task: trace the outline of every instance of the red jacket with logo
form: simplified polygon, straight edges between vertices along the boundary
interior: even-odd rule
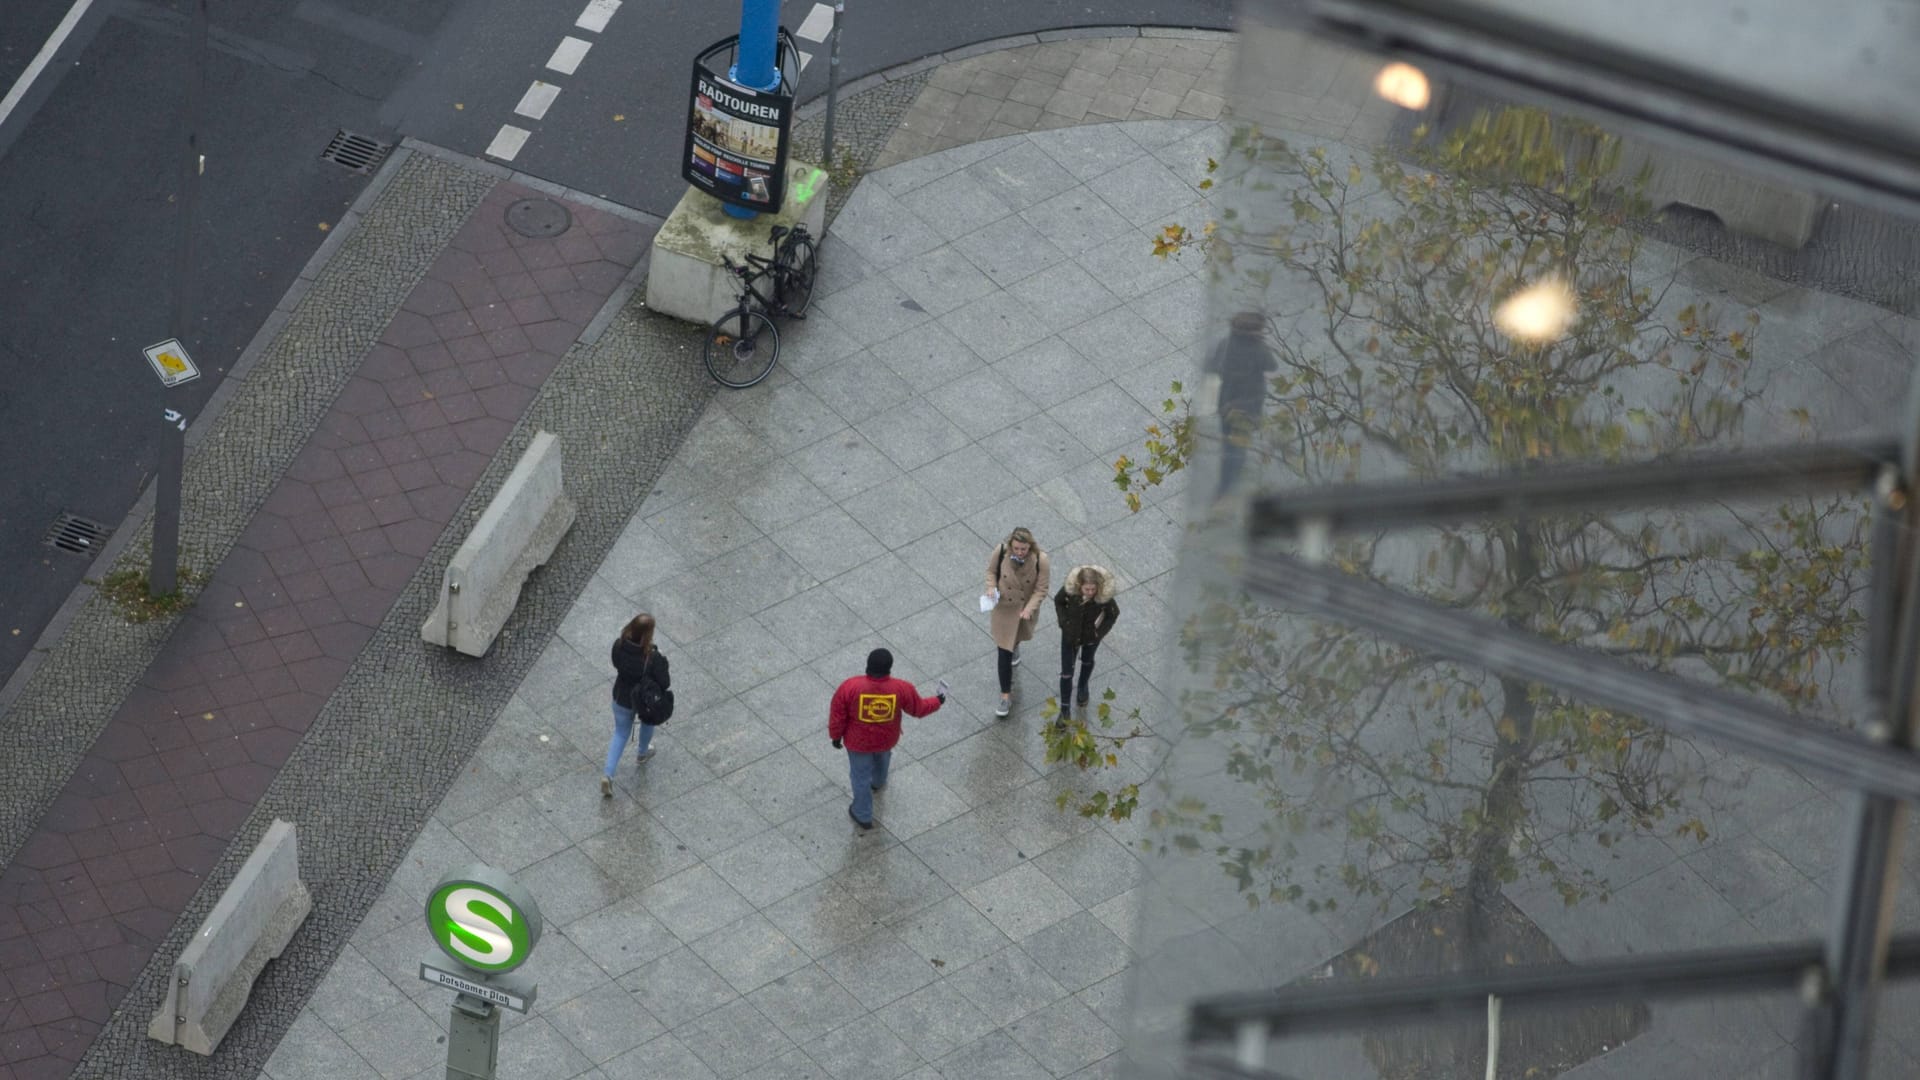
[[[831,738],[844,741],[845,748],[853,752],[874,753],[891,750],[900,739],[902,712],[917,717],[929,716],[943,705],[937,697],[921,697],[910,682],[890,677],[876,678],[862,674],[845,680],[835,692],[830,708],[829,733]]]

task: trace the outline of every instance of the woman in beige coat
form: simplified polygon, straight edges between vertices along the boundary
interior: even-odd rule
[[[993,602],[990,631],[996,646],[1000,695],[995,716],[1006,717],[1011,711],[1012,668],[1019,663],[1018,650],[1020,642],[1032,639],[1037,614],[1049,591],[1050,573],[1048,556],[1038,546],[1029,530],[1023,527],[1014,529],[1007,539],[996,545],[987,563],[984,596]]]

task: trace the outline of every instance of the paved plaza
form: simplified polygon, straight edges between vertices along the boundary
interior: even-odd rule
[[[0,801],[0,947],[0,1075],[424,1080],[444,1076],[449,993],[418,980],[424,896],[442,874],[480,860],[514,873],[537,897],[548,927],[527,970],[541,988],[531,1014],[506,1013],[500,1076],[523,1080],[1114,1077],[1136,1020],[1148,1055],[1173,1046],[1179,1006],[1191,993],[1272,985],[1351,945],[1361,918],[1248,905],[1224,876],[1143,856],[1144,824],[1082,820],[1054,806],[1075,773],[1044,761],[1042,705],[1057,684],[1050,613],[1017,672],[1013,715],[997,721],[992,642],[976,603],[990,550],[1015,526],[1029,527],[1052,558],[1055,586],[1081,562],[1115,570],[1123,616],[1100,652],[1096,682],[1160,719],[1171,687],[1174,570],[1187,506],[1182,482],[1156,489],[1131,513],[1111,475],[1210,342],[1204,264],[1148,254],[1163,225],[1206,221],[1205,160],[1220,155],[1232,44],[1220,35],[1115,34],[1018,41],[863,81],[843,101],[847,150],[870,171],[835,195],[811,317],[784,326],[777,373],[748,392],[716,391],[699,366],[700,330],[649,313],[627,272],[649,229],[588,201],[571,204],[594,252],[562,237],[533,266],[492,222],[530,183],[420,148],[366,199],[358,234],[324,252],[311,292],[270,325],[268,352],[192,458],[208,492],[257,464],[248,497],[202,508],[229,531],[188,538],[224,558],[192,618],[141,637],[89,605],[9,708],[10,740],[41,735],[40,769]],[[1619,894],[1610,906],[1569,909],[1524,884],[1508,893],[1570,957],[1810,936],[1821,931],[1839,802],[1795,777],[1763,773],[1738,790],[1706,846],[1659,841],[1568,856],[1605,865]],[[202,1060],[143,1038],[167,965],[259,833],[276,816],[296,822],[316,909],[216,1057]],[[485,660],[452,657],[418,640],[446,558],[535,429],[560,434],[579,519]],[[1905,373],[1914,327],[1906,318],[1657,247],[1649,259],[1680,274],[1680,294],[1751,304],[1766,322],[1762,370],[1819,413],[1877,417],[1888,407],[1868,387]],[[1659,1010],[1650,1032],[1569,1077],[1785,1075],[1796,1033],[1778,1001],[1750,1011]],[[908,721],[870,833],[848,822],[846,758],[825,733],[831,690],[883,645],[924,693],[945,679],[954,696],[934,717]],[[600,797],[614,633],[640,610],[656,615],[679,703],[649,762],[622,761],[612,799]],[[1305,55],[1256,77],[1271,92],[1242,111],[1271,130],[1366,145],[1384,131],[1359,64]],[[547,337],[460,360],[449,343],[508,331],[461,321],[497,305]],[[340,392],[274,414],[270,394],[325,354]],[[1295,1049],[1307,1076],[1372,1076],[1349,1042]],[[1154,737],[1128,748],[1128,780],[1173,751],[1188,776],[1218,766]],[[1900,1030],[1879,1045],[1889,1075],[1920,1075],[1920,1041]],[[180,755],[193,715],[231,726],[256,711],[269,734],[219,729]],[[75,882],[94,898],[140,895],[142,907],[101,912],[72,902]],[[221,792],[212,808],[158,801],[174,792]],[[404,238],[412,254],[383,260],[374,244]],[[110,876],[151,857],[148,875]],[[89,667],[104,640],[118,659]]]

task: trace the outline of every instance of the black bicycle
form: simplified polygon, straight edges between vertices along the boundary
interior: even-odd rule
[[[775,226],[770,235],[776,251],[771,259],[750,252],[745,255],[746,265],[740,265],[723,255],[722,262],[743,282],[738,306],[714,321],[705,349],[705,363],[714,380],[730,388],[748,388],[761,382],[773,371],[779,348],[779,335],[772,316],[804,319],[813,291],[816,272],[816,247],[803,224],[790,228]],[[762,292],[758,283],[771,279],[771,295]]]

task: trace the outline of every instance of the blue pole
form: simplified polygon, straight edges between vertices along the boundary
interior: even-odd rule
[[[771,90],[779,87],[779,74],[775,65],[780,5],[779,0],[742,0],[741,24],[736,62],[728,77],[738,85],[757,90]],[[750,220],[759,216],[757,211],[723,203],[724,212],[739,219]]]

